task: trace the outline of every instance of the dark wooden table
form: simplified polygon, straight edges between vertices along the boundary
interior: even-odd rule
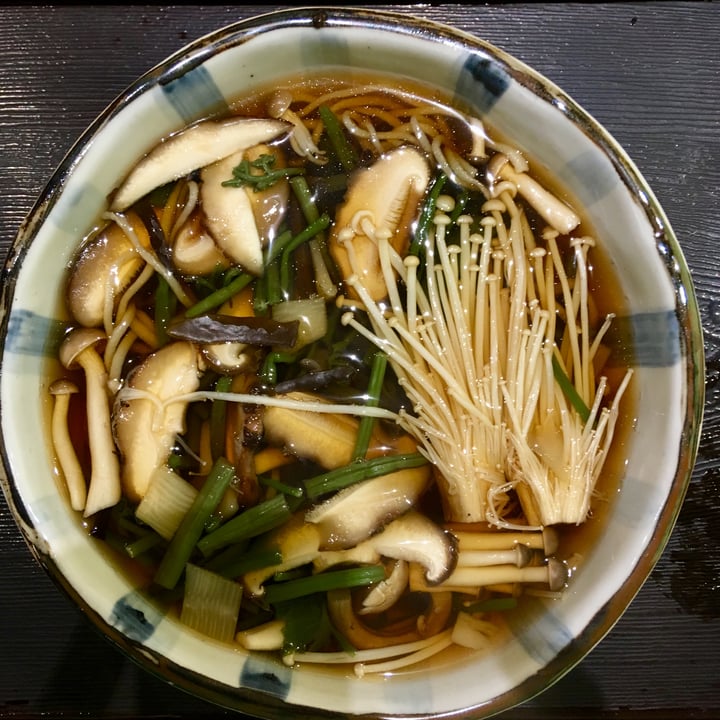
[[[603,4],[510,4],[466,5],[416,4],[379,6],[449,23],[494,43],[549,77],[598,119],[627,150],[655,192],[677,234],[695,280],[703,318],[707,355],[707,408],[699,457],[682,513],[655,570],[619,623],[584,661],[544,694],[502,715],[509,718],[720,718],[720,543],[720,239],[720,4],[709,2],[640,2]],[[57,5],[41,6],[0,5],[0,246],[3,256],[47,179],[86,125],[134,79],[187,42],[233,21],[283,6],[163,5]],[[0,718],[214,718],[232,715],[168,685],[139,669],[97,634],[33,561],[4,502],[0,499]]]

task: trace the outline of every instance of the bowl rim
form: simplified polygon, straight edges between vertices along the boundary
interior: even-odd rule
[[[15,284],[26,253],[40,227],[52,211],[64,185],[98,133],[115,116],[150,89],[203,64],[211,57],[255,36],[290,27],[323,26],[341,28],[369,27],[422,38],[439,35],[446,42],[460,44],[490,55],[518,82],[582,127],[607,156],[631,193],[643,199],[642,207],[651,226],[656,229],[657,242],[667,246],[666,261],[676,280],[676,308],[688,386],[679,460],[674,483],[643,554],[623,591],[605,605],[596,622],[590,625],[535,675],[504,695],[493,699],[489,707],[464,709],[448,714],[454,717],[475,717],[478,712],[498,713],[538,695],[577,665],[614,626],[649,576],[670,537],[689,485],[700,437],[704,404],[704,352],[699,312],[690,273],[678,241],[663,210],[646,180],[621,146],[586,110],[542,74],[489,42],[451,26],[394,11],[339,7],[308,6],[268,12],[228,24],[183,46],[135,80],[103,110],[71,146],[23,222],[7,256],[3,270],[0,364],[4,363],[6,331]],[[0,432],[0,441],[4,470],[0,479],[7,501],[34,556],[38,559],[55,583],[91,617],[92,625],[122,649],[133,660],[162,679],[175,676],[179,687],[220,705],[228,706],[222,688],[205,679],[194,688],[188,672],[167,662],[162,667],[147,659],[144,651],[93,611],[75,588],[65,581],[33,527],[14,485],[4,433]],[[242,702],[242,708],[264,718],[270,705],[286,710],[289,706],[268,696],[262,698],[262,708],[255,707],[251,692]],[[291,707],[303,717],[335,715],[320,709],[306,707],[304,716],[297,705]],[[521,687],[524,691],[521,700],[511,698]]]

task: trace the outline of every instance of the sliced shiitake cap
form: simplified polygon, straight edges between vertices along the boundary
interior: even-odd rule
[[[113,298],[117,299],[141,271],[145,263],[135,249],[131,241],[120,227],[113,223],[91,238],[81,248],[71,267],[66,288],[66,298],[69,311],[77,322],[86,327],[96,327],[102,325],[107,297],[108,285],[112,284]]]
[[[362,607],[358,610],[358,614],[375,614],[383,612],[393,606],[400,598],[408,587],[409,569],[408,563],[404,560],[395,559],[393,563],[387,578],[373,586],[362,601]]]
[[[113,423],[117,444],[123,459],[123,469],[122,480],[125,493],[132,502],[139,502],[144,496],[154,471],[167,461],[177,434],[181,434],[184,429],[187,401],[171,402],[162,407],[162,403],[175,397],[194,392],[199,386],[198,354],[194,344],[183,341],[176,341],[164,346],[147,357],[132,373],[127,380],[126,387],[118,393],[113,416]]]
[[[239,151],[261,143],[270,141],[292,130],[292,124],[281,120],[236,117],[223,120],[208,120],[202,121],[168,137],[148,153],[134,168],[112,198],[111,211],[122,211],[153,190]]]
[[[377,533],[389,522],[411,509],[428,486],[431,471],[428,465],[404,469],[360,482],[338,492],[327,500],[307,511],[306,520],[318,526],[324,549],[341,549],[351,547]]]
[[[329,243],[330,250],[344,279],[359,275],[363,285],[374,300],[382,300],[388,293],[381,269],[377,238],[381,234],[386,234],[392,247],[401,255],[405,254],[414,220],[418,216],[420,202],[429,183],[430,173],[427,161],[418,148],[402,146],[383,155],[370,166],[357,171],[353,176],[344,202],[337,212]],[[366,213],[367,232],[355,221],[359,213]],[[352,246],[351,253],[346,246],[346,242]]]
[[[207,275],[219,268],[229,268],[230,262],[217,245],[214,239],[206,230],[202,224],[201,213],[198,209],[188,219],[173,236],[171,257],[173,266],[182,274],[186,276],[198,276]]]
[[[267,533],[262,539],[262,546],[274,548],[280,553],[281,559],[279,564],[250,571],[243,576],[243,583],[248,593],[254,596],[261,596],[264,592],[263,583],[275,574],[305,565],[313,561],[319,552],[320,538],[316,527],[303,521],[302,513],[298,513],[287,522],[278,528]]]
[[[454,536],[446,531],[416,510],[411,510],[391,521],[374,535],[354,547],[336,551],[331,550],[321,552],[314,561],[315,570],[321,570],[333,565],[350,562],[370,563],[377,562],[384,557],[419,564],[425,569],[426,582],[433,585],[443,582],[455,569],[457,561],[457,548]]]

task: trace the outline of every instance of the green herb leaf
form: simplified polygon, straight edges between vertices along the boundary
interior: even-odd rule
[[[248,186],[253,187],[255,191],[264,191],[282,179],[301,174],[305,171],[299,167],[274,168],[277,156],[265,153],[254,160],[245,159],[233,169],[233,178],[223,182],[222,185],[228,187],[241,187]]]

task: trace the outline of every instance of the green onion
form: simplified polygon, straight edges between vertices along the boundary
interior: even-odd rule
[[[201,539],[197,544],[198,548],[206,557],[215,551],[246,539],[257,536],[282,524],[291,516],[292,512],[285,495],[279,495],[247,509]]]
[[[216,400],[211,404],[210,417],[210,435],[211,455],[213,459],[217,459],[224,454],[227,407],[227,401]],[[230,391],[232,383],[232,376],[221,376],[217,381],[215,385],[215,391],[219,393],[226,393]]]
[[[326,602],[317,602],[317,597],[307,596],[292,601],[279,603],[274,607],[276,617],[284,622],[283,629],[283,653],[305,651],[327,647],[334,635],[334,631],[328,615]]]
[[[170,541],[195,501],[198,493],[197,489],[166,465],[161,465],[153,471],[146,491],[135,511],[136,518],[151,528],[166,540]]]
[[[381,391],[384,381],[387,362],[387,355],[382,352],[376,352],[373,357],[369,382],[367,392],[367,400],[366,405],[370,407],[377,407],[379,403]],[[368,416],[363,416],[360,421],[353,456],[353,460],[361,460],[365,458],[375,422],[375,418]]]
[[[276,584],[268,584],[265,588],[265,597],[268,603],[273,604],[317,593],[344,588],[367,586],[382,581],[385,577],[385,571],[382,565],[372,565],[368,566],[331,571]]]
[[[330,142],[343,168],[346,172],[350,172],[356,167],[358,160],[354,149],[349,142],[337,117],[327,106],[321,105],[318,109],[320,117],[325,127]]]
[[[307,577],[311,574],[311,566],[308,564],[297,567],[291,568],[287,570],[276,572],[272,577],[273,582],[288,582],[291,580]]]
[[[458,218],[464,211],[467,205],[469,198],[469,192],[466,188],[461,193],[456,199],[456,203],[454,209],[450,215],[451,223],[454,225]]]
[[[377,477],[403,469],[417,467],[427,464],[428,460],[421,453],[409,453],[376,457],[370,460],[355,461],[347,465],[311,478],[305,481],[306,495],[313,500],[322,495],[339,490],[364,480]]]
[[[560,364],[555,355],[553,355],[552,360],[553,372],[555,379],[568,400],[575,409],[583,422],[584,424],[588,421],[590,414],[590,410],[581,397]]]
[[[291,231],[287,230],[276,237],[267,248],[264,263],[266,267],[274,260],[280,256],[285,246],[292,240],[293,236]]]
[[[243,542],[238,544],[230,546],[213,558],[213,559],[204,566],[226,577],[239,577],[250,571],[281,564],[283,555],[276,549],[262,550],[248,550]]]
[[[163,346],[167,343],[169,338],[167,332],[170,321],[175,312],[177,305],[177,297],[171,290],[168,282],[163,276],[159,276],[157,287],[155,293],[155,316],[154,321],[156,333],[159,345]]]
[[[302,214],[308,224],[312,223],[319,219],[320,214],[314,201],[313,195],[304,176],[299,176],[290,179],[290,185],[298,201]]]
[[[425,243],[429,232],[429,229],[435,215],[437,200],[447,180],[447,176],[440,174],[433,178],[427,197],[426,201],[422,209],[412,241],[408,250],[408,255],[419,255],[422,247]]]
[[[252,275],[243,272],[226,285],[220,288],[190,307],[185,312],[185,316],[189,318],[197,317],[213,310],[232,298],[249,284],[254,279]]]
[[[249,541],[242,541],[229,546],[202,564],[202,566],[209,570],[216,572],[221,572],[222,568],[239,560],[245,557],[248,551]]]
[[[153,531],[149,531],[143,536],[133,541],[125,543],[124,547],[125,551],[130,558],[135,559],[146,552],[163,542],[163,538],[157,533]]]
[[[280,282],[281,286],[286,292],[289,287],[290,283],[290,258],[293,252],[301,245],[314,237],[330,225],[330,219],[329,214],[325,213],[312,222],[302,231],[295,236],[284,248],[282,252],[280,271]]]
[[[264,382],[269,385],[275,385],[277,381],[277,363],[288,363],[293,362],[296,358],[296,353],[283,352],[278,351],[268,353],[264,360],[263,365],[259,373]]]
[[[183,519],[171,541],[154,577],[155,583],[167,589],[174,589],[203,531],[205,523],[217,506],[234,477],[234,469],[226,459],[221,457],[215,463],[189,510]]]
[[[265,295],[263,299],[263,307],[259,309],[264,313],[267,311],[268,306],[272,306],[282,301],[288,292],[288,287],[282,283],[281,276],[281,259],[277,258],[265,266],[264,278],[265,284]]]
[[[289,485],[279,481],[268,475],[262,475],[257,478],[259,483],[264,486],[271,488],[285,495],[289,495],[295,498],[302,498],[303,494],[303,490],[301,488]]]

